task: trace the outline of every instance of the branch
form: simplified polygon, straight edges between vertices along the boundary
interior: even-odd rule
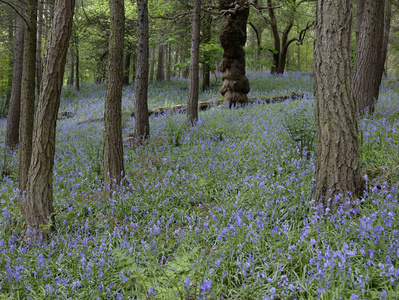
[[[27,27],[30,31],[30,26],[25,17],[19,12],[17,8],[7,1],[3,0],[0,0],[0,3],[4,3],[11,7],[23,20],[27,26]]]
[[[292,38],[292,39],[287,42],[287,48],[292,42],[297,41],[299,45],[302,45],[305,37],[308,30],[315,25],[315,21],[311,22],[308,22],[307,26],[300,32],[299,37]]]

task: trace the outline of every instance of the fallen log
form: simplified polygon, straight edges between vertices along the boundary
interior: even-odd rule
[[[291,93],[291,94],[281,96],[262,98],[249,98],[249,103],[266,103],[266,104],[283,102],[289,99],[294,99],[303,98],[304,94]],[[149,109],[149,115],[159,114],[172,113],[182,113],[187,111],[187,105],[173,105],[175,106],[161,107]],[[223,105],[223,99],[210,99],[210,100],[199,102],[198,105],[199,110],[206,110],[214,106]],[[131,115],[134,116],[134,110]]]

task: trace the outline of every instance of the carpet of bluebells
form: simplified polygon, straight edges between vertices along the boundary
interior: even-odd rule
[[[172,114],[151,117],[151,139],[141,147],[126,141],[124,152],[127,185],[111,192],[102,185],[102,146],[103,128],[102,117],[105,92],[103,85],[85,85],[79,93],[68,87],[64,88],[60,111],[74,117],[59,119],[57,127],[57,144],[54,177],[54,198],[56,231],[49,240],[33,244],[23,243],[24,223],[16,181],[17,153],[6,161],[12,173],[0,182],[0,299],[293,299],[399,299],[399,228],[398,203],[399,89],[385,80],[374,116],[359,120],[362,173],[368,183],[356,210],[341,209],[334,215],[320,215],[311,203],[315,162],[315,130],[313,111],[312,78],[309,74],[293,72],[280,76],[272,76],[268,73],[248,72],[252,90],[249,97],[265,97],[292,93],[305,93],[303,99],[268,105],[258,104],[232,109],[220,106],[201,113],[196,127],[187,126],[186,115]],[[154,107],[185,103],[188,95],[188,82],[182,78],[168,83],[152,83],[149,89],[149,106]],[[134,119],[129,115],[133,108],[133,87],[125,87],[123,99],[123,137],[133,132]],[[4,142],[6,119],[0,121],[0,160],[4,159]],[[218,97],[217,86],[213,87],[199,96],[202,100]]]

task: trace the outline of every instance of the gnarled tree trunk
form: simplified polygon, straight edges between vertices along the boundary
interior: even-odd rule
[[[249,93],[250,89],[249,81],[245,75],[245,53],[243,47],[245,44],[247,36],[246,29],[249,12],[249,4],[247,0],[219,0],[219,10],[223,15],[222,27],[220,33],[220,41],[224,51],[222,61],[220,64],[220,71],[224,73],[222,77],[223,83],[219,90],[224,98],[224,102],[229,104],[230,106],[238,103],[243,104],[248,102],[247,94]]]
[[[314,56],[314,79],[317,137],[317,157],[315,177],[316,184],[314,196],[315,206],[320,205],[324,212],[333,211],[348,200],[358,199],[362,191],[362,180],[360,174],[358,136],[356,107],[351,89],[351,37],[352,9],[351,0],[340,0],[330,1],[318,0],[317,7]]]

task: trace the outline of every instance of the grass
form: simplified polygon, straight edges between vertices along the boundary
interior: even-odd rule
[[[398,125],[399,98],[394,89],[383,89],[374,117],[360,120],[362,169],[367,176],[369,188],[359,201],[360,213],[354,219],[342,213],[322,218],[311,208],[312,182],[315,165],[312,106],[312,79],[309,75],[294,73],[273,77],[266,73],[248,73],[252,88],[251,97],[264,97],[292,92],[303,92],[307,95],[302,100],[269,105],[254,105],[230,110],[220,106],[201,113],[197,127],[188,127],[184,115],[151,116],[151,139],[142,148],[126,145],[124,154],[129,188],[121,188],[111,194],[102,187],[102,122],[79,124],[86,119],[102,117],[104,87],[92,85],[85,86],[80,93],[64,90],[60,112],[71,111],[75,117],[58,121],[54,187],[57,231],[48,242],[28,246],[21,244],[24,220],[17,195],[16,174],[16,154],[8,161],[13,173],[0,184],[0,298],[43,299],[344,299],[395,299],[399,293],[399,236],[397,177]],[[150,107],[184,103],[188,93],[186,80],[177,79],[170,83],[150,85]],[[125,113],[133,109],[131,87],[125,89],[123,104]],[[124,136],[133,131],[134,119],[124,116]],[[202,100],[219,97],[215,88],[200,96]],[[0,135],[4,141],[5,126],[0,126]]]

